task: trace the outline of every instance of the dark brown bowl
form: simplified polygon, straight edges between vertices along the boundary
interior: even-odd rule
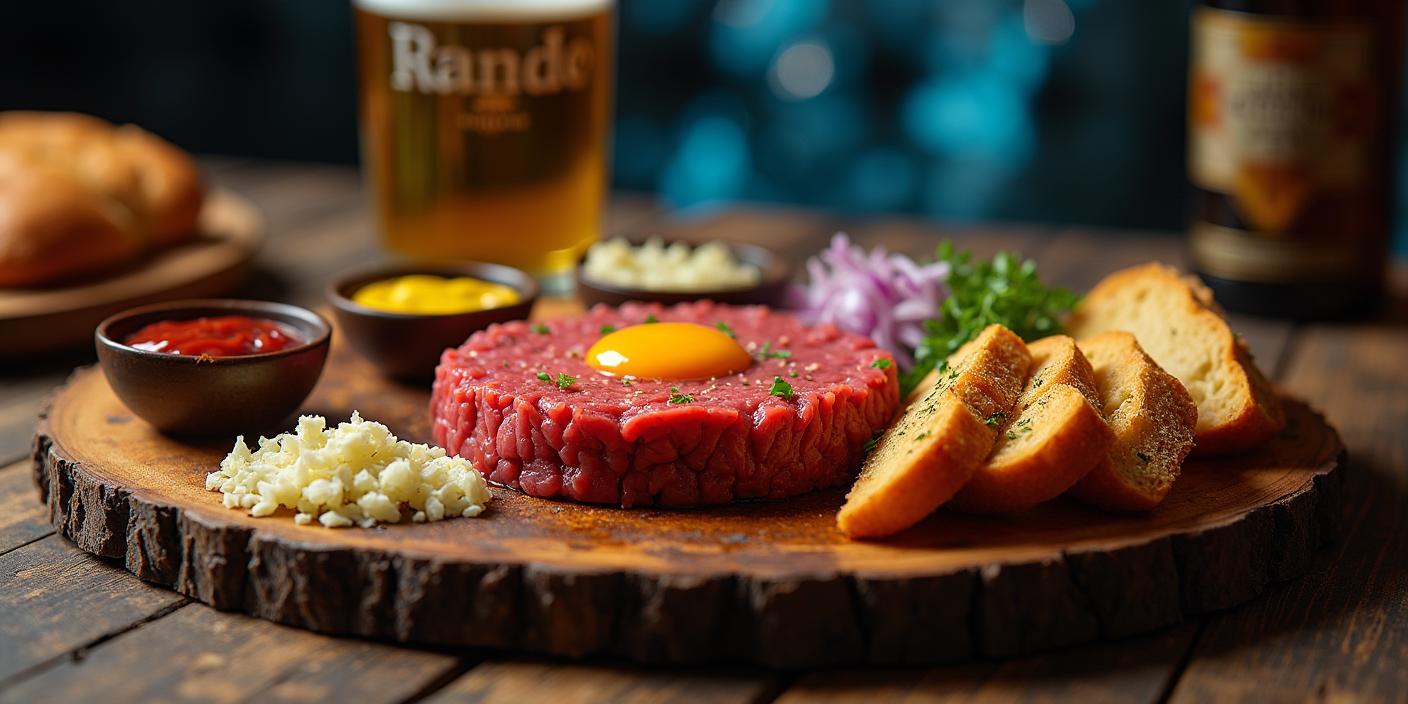
[[[423,264],[391,265],[356,271],[339,276],[328,285],[326,295],[333,308],[338,327],[355,350],[370,361],[387,377],[411,383],[422,383],[431,379],[444,349],[462,345],[471,334],[492,324],[527,318],[539,294],[539,286],[529,274],[511,267],[489,263],[467,262],[441,265]],[[448,277],[467,276],[510,286],[520,293],[520,301],[513,305],[482,311],[448,314],[407,314],[382,311],[356,304],[351,298],[358,289],[373,282],[410,274],[424,274]]]
[[[115,394],[137,415],[164,432],[179,435],[253,434],[282,427],[278,424],[296,410],[316,384],[327,358],[332,326],[318,314],[304,308],[280,303],[227,299],[204,299],[162,303],[135,308],[107,318],[96,327],[95,342],[100,365]],[[142,327],[161,320],[181,320],[224,315],[241,315],[272,320],[292,328],[306,342],[283,350],[261,354],[214,358],[166,354],[138,349],[121,342]]]
[[[766,248],[749,244],[727,243],[737,261],[757,266],[762,274],[758,285],[752,287],[681,292],[677,291],[659,291],[621,287],[606,283],[594,281],[586,276],[581,263],[576,267],[577,294],[587,306],[602,303],[614,306],[629,301],[657,302],[668,305],[706,299],[721,303],[737,305],[757,304],[778,307],[785,307],[791,268],[787,262]],[[644,240],[628,239],[633,246],[640,246]],[[692,246],[699,244],[685,241]]]

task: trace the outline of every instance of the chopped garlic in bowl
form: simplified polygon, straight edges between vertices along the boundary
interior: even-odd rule
[[[349,421],[329,430],[322,416],[300,416],[295,432],[258,440],[259,449],[251,451],[240,436],[218,470],[207,475],[206,489],[223,493],[224,507],[247,509],[251,517],[271,516],[280,506],[297,510],[296,522],[304,525],[316,520],[326,527],[372,526],[380,522],[398,523],[408,511],[413,522],[436,521],[455,516],[476,517],[492,497],[483,476],[467,459],[448,457],[442,448],[399,440],[384,424],[364,420],[354,411]]]
[[[693,247],[683,242],[674,242],[668,245],[658,238],[652,238],[640,246],[635,246],[621,237],[592,244],[583,263],[583,275],[594,282],[626,288],[664,292],[683,292],[748,288],[760,284],[762,273],[758,267],[738,260],[726,244],[716,241]]]

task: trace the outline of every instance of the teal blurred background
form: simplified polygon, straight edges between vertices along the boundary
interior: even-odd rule
[[[619,188],[656,192],[673,206],[698,207],[740,199],[786,202],[850,212],[913,212],[953,221],[999,220],[1178,230],[1185,224],[1188,196],[1183,162],[1188,0],[620,0],[614,181]],[[356,137],[351,10],[346,0],[255,0],[185,3],[132,0],[121,3],[5,3],[0,12],[0,108],[72,109],[141,124],[198,153],[355,163]],[[1398,179],[1399,224],[1408,198],[1408,179]],[[1396,250],[1408,254],[1408,228],[1399,225]]]

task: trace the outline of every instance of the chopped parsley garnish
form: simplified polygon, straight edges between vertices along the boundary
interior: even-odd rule
[[[659,322],[658,318],[652,313],[647,315],[643,322],[647,324],[650,324]]]
[[[794,393],[792,386],[780,376],[775,376],[769,391],[770,394],[787,400],[792,400]]]
[[[532,326],[532,332],[537,333],[535,334],[545,335],[550,333],[550,329],[545,324],[537,323]]]
[[[1032,432],[1031,422],[1032,418],[1025,418],[1014,425],[1006,434],[1007,440],[1015,440],[1022,435],[1028,434]]]
[[[668,400],[668,404],[682,404],[691,403],[695,400],[692,395],[680,393],[679,387],[670,387],[671,395]]]
[[[873,368],[882,369],[889,369],[892,365],[891,360],[886,358],[877,358],[869,365]]]
[[[629,377],[623,377],[621,380],[621,385],[629,387],[633,383]]]
[[[791,357],[791,351],[783,349],[773,350],[771,341],[765,341],[759,352],[760,359],[786,359]]]
[[[717,329],[725,334],[730,338],[737,339],[736,333],[734,331],[726,322],[720,320],[716,322],[716,329]]]
[[[931,431],[927,430],[915,436],[915,441],[921,441],[927,438],[931,435]]]
[[[546,372],[539,372],[535,375],[537,379],[554,384],[561,390],[566,390],[573,386],[576,380],[573,376],[563,373],[559,373],[555,378]]]
[[[1026,341],[1061,332],[1060,318],[1080,300],[1077,295],[1063,288],[1049,286],[1040,281],[1034,260],[1022,260],[1008,252],[999,253],[990,260],[974,260],[971,253],[957,251],[951,242],[945,242],[938,248],[937,259],[950,265],[950,272],[947,284],[950,294],[942,303],[939,317],[926,323],[926,335],[915,350],[916,364],[902,378],[902,392],[906,393],[936,365],[991,324],[1003,324]]]
[[[1005,413],[999,411],[992,414],[984,420],[985,425],[990,426],[998,426],[1006,417]]]
[[[616,331],[616,328],[613,326],[608,324],[606,325],[602,325],[600,329],[600,334],[605,335],[609,334]]]

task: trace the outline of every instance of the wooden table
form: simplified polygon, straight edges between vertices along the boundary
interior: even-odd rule
[[[1270,586],[1256,602],[1154,635],[1018,660],[987,661],[921,669],[773,672],[743,668],[660,670],[613,662],[561,662],[503,653],[427,650],[322,636],[208,608],[142,582],[118,567],[80,552],[50,528],[31,482],[27,455],[34,419],[49,392],[77,365],[91,363],[91,350],[0,368],[0,701],[326,699],[348,696],[364,702],[422,701],[805,702],[1058,699],[1134,701],[1406,700],[1408,691],[1408,267],[1397,267],[1392,302],[1379,318],[1354,324],[1298,324],[1239,318],[1233,324],[1249,341],[1264,369],[1286,388],[1316,404],[1338,427],[1350,449],[1343,533],[1303,579]],[[800,261],[840,228],[862,243],[924,256],[946,235],[983,254],[1008,248],[1039,259],[1045,277],[1082,290],[1111,269],[1150,259],[1180,261],[1179,238],[1165,234],[1006,226],[952,227],[902,218],[852,220],[814,212],[755,206],[664,214],[645,197],[623,195],[611,203],[609,232],[761,241]],[[268,215],[272,235],[258,271],[240,295],[318,306],[326,276],[379,257],[358,175],[346,168],[212,160],[206,163],[215,181],[254,199]]]

